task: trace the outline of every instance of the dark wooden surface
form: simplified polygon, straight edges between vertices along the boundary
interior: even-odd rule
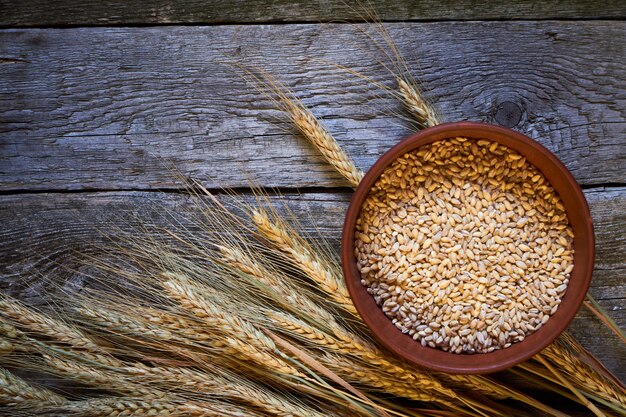
[[[315,23],[321,21],[355,19],[355,13],[340,2],[264,2],[151,2],[0,1],[0,134],[0,287],[34,302],[47,289],[47,281],[61,266],[76,266],[76,251],[102,239],[95,229],[143,221],[159,225],[163,209],[190,214],[195,208],[176,189],[181,186],[165,166],[169,163],[213,189],[236,186],[247,199],[251,179],[256,185],[280,187],[289,206],[303,217],[306,228],[319,230],[336,246],[350,193],[344,181],[300,138],[290,134],[268,101],[241,79],[224,61],[237,59],[269,69],[319,115],[361,168],[366,169],[386,150],[411,131],[399,119],[400,106],[375,88],[341,71],[330,63],[345,64],[392,87],[392,78],[377,61],[385,57],[362,33],[367,25]],[[473,2],[384,2],[377,8],[403,54],[446,120],[475,120],[503,124],[527,134],[554,151],[585,189],[592,211],[597,237],[597,258],[591,292],[621,327],[626,327],[626,86],[624,5],[619,1],[521,2],[492,2],[482,6]],[[583,308],[569,330],[622,379],[626,379],[626,348]]]
[[[303,0],[216,0],[212,1],[192,0],[129,0],[125,1],[67,0],[48,1],[44,0],[25,0],[17,1],[1,0],[0,5],[0,25],[27,26],[141,24],[276,22],[315,22],[359,19],[363,13],[356,2],[350,1],[319,2]],[[620,0],[575,0],[552,2],[533,0],[509,1],[505,0],[485,1],[466,0],[452,1],[426,0],[398,0],[394,1],[371,1],[381,19],[401,21],[417,20],[532,19],[560,19],[619,18],[624,16],[626,8]]]

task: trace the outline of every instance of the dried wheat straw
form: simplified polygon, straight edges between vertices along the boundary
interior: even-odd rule
[[[25,403],[57,404],[62,404],[66,402],[65,398],[47,389],[39,387],[35,387],[26,381],[3,368],[0,368],[0,403],[4,406],[21,406]]]

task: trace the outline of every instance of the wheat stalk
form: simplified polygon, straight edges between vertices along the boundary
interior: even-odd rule
[[[61,347],[72,349],[84,357],[112,366],[117,366],[122,363],[112,356],[103,352],[103,348],[94,342],[80,331],[58,320],[55,320],[24,306],[16,300],[3,296],[0,300],[0,312],[5,318],[9,318],[21,327],[31,332],[55,340]]]
[[[62,404],[66,402],[65,398],[47,389],[34,386],[3,368],[0,368],[0,403],[4,406],[22,406],[26,403],[57,404]]]
[[[270,218],[263,209],[252,210],[251,217],[260,235],[269,241],[273,247],[293,261],[294,265],[298,268],[308,277],[317,284],[317,286],[342,308],[355,317],[359,317],[346,288],[340,276],[330,264],[316,254],[306,242],[299,236],[295,230],[289,228],[284,224],[272,222]]]

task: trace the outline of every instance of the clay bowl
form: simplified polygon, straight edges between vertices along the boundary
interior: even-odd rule
[[[395,354],[408,361],[434,370],[452,373],[488,373],[503,370],[521,362],[536,354],[554,340],[568,326],[580,307],[590,284],[595,257],[593,227],[588,206],[580,187],[565,166],[548,150],[528,137],[509,129],[481,123],[458,122],[439,125],[422,131],[405,139],[382,156],[372,167],[362,180],[353,196],[344,223],[341,254],[343,271],[346,284],[355,306],[364,321],[379,341]],[[488,353],[462,354],[449,353],[435,348],[425,347],[396,328],[360,282],[361,277],[357,267],[354,255],[355,226],[361,207],[373,185],[387,166],[400,156],[423,145],[436,141],[457,136],[478,139],[482,138],[494,141],[516,150],[541,171],[561,197],[574,233],[574,266],[568,287],[557,311],[543,326],[523,340],[509,347]]]

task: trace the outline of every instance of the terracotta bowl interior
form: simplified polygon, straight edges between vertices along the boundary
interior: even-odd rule
[[[573,177],[561,162],[544,147],[524,135],[502,127],[473,122],[459,122],[439,125],[422,131],[407,138],[387,152],[375,163],[359,185],[353,197],[346,216],[342,238],[342,262],[344,277],[356,309],[379,341],[398,356],[409,361],[434,370],[455,373],[487,373],[506,369],[531,357],[553,341],[568,325],[580,307],[590,284],[594,262],[594,235],[589,209],[581,189]],[[511,347],[484,354],[455,354],[423,346],[398,330],[362,285],[354,256],[354,239],[356,222],[362,205],[373,185],[387,166],[400,156],[423,145],[439,140],[458,136],[495,141],[516,150],[541,171],[561,197],[574,232],[574,266],[568,287],[557,312],[537,331]]]

